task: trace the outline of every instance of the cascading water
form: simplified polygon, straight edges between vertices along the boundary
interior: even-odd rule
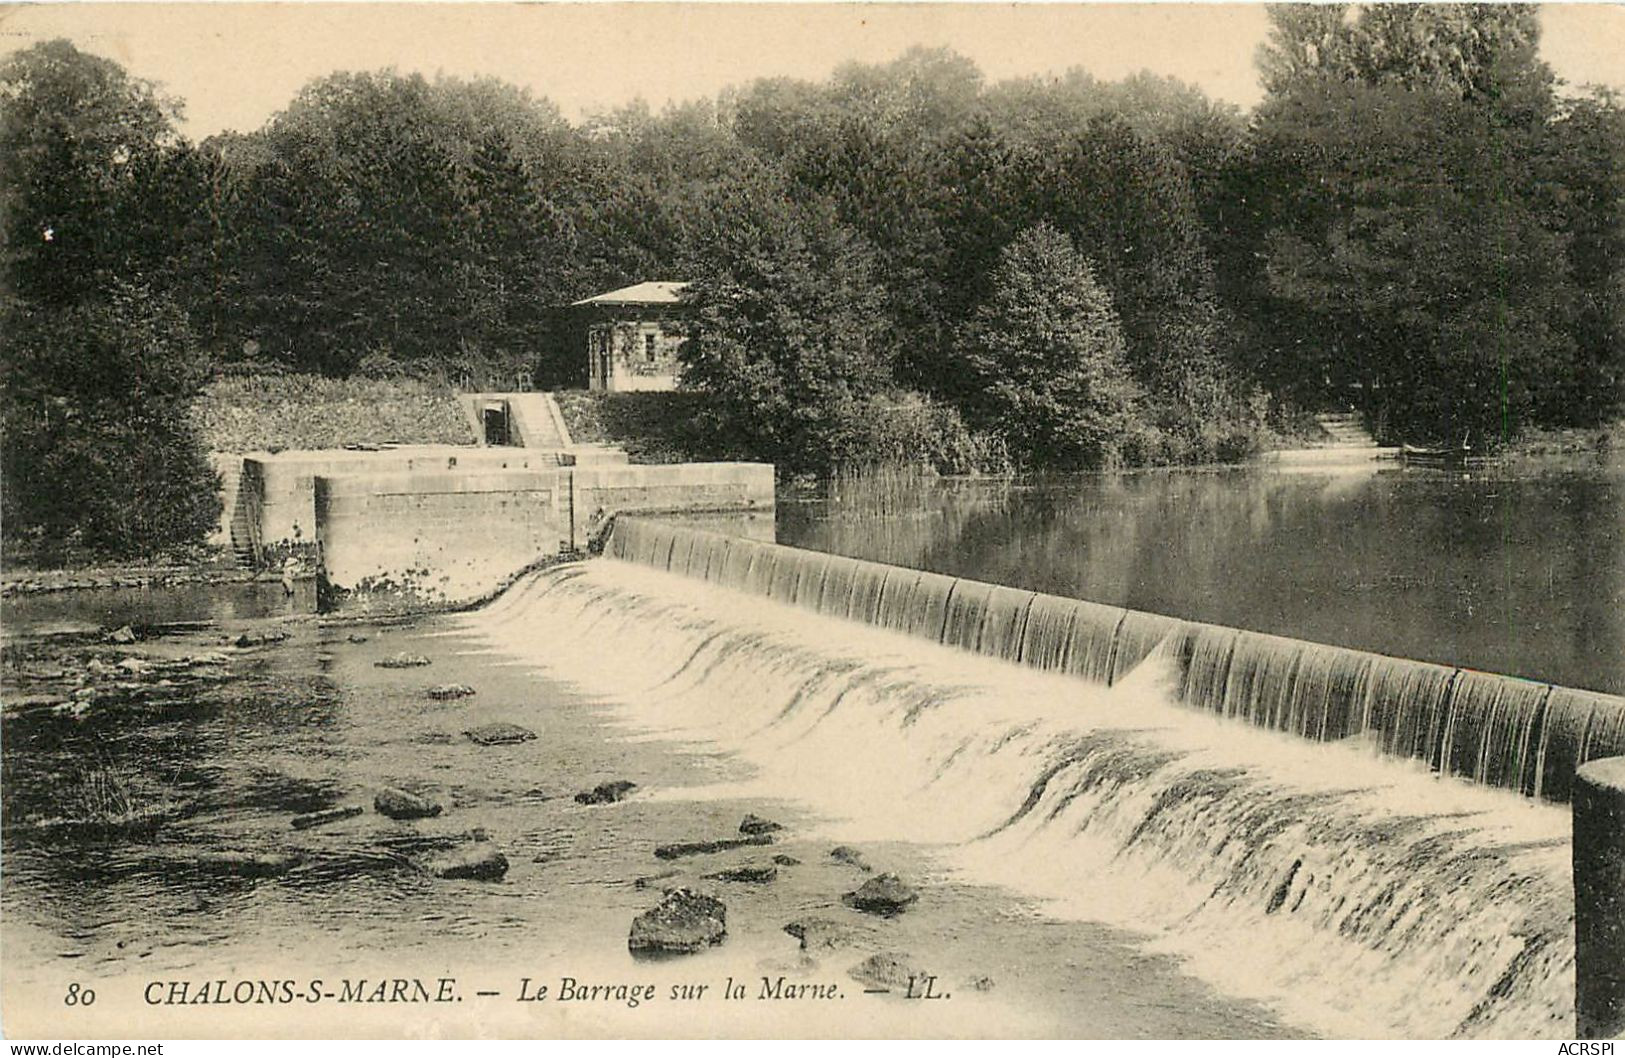
[[[1310,1029],[1343,1036],[1548,1036],[1571,1031],[1573,979],[1567,811],[1558,806],[1433,773],[1422,763],[1372,754],[1362,742],[1309,743],[1175,704],[1180,695],[1217,694],[1281,726],[1332,738],[1376,721],[1353,709],[1378,681],[1368,656],[1329,658],[1312,649],[1249,674],[1236,635],[1190,627],[1135,667],[1121,633],[1132,615],[1086,605],[1071,611],[1048,597],[941,586],[908,573],[849,561],[819,565],[786,549],[762,548],[743,563],[740,544],[696,539],[684,547],[683,569],[740,579],[744,592],[622,562],[595,561],[533,574],[467,622],[494,648],[624,704],[626,720],[649,732],[716,745],[756,764],[757,780],[739,795],[797,798],[828,818],[832,838],[941,843],[943,856],[969,880],[1002,883],[1059,913],[1141,930],[1225,992],[1267,1000]],[[1596,704],[1550,695],[1544,707],[1570,719],[1546,751],[1561,758],[1593,736]],[[807,614],[752,593],[776,585],[795,606],[851,614],[855,608],[913,636]],[[1449,692],[1417,679],[1420,726],[1450,724]],[[1013,665],[916,638],[934,620],[938,638],[1009,656],[1056,671]],[[672,555],[669,541],[650,548],[634,533],[613,545]],[[1112,687],[1059,673],[1113,674]]]
[[[613,556],[747,591],[826,615],[847,618],[1042,670],[1080,675],[1109,684],[1125,676],[1160,646],[1178,662],[1178,700],[1205,710],[1316,740],[1363,739],[1387,754],[1424,761],[1433,769],[1555,800],[1566,800],[1574,769],[1588,759],[1625,753],[1625,699],[1613,696],[1114,608],[969,580],[714,534],[653,520],[620,519],[609,542]]]

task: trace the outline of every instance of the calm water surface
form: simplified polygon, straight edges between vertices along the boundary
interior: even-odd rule
[[[1253,468],[1098,475],[1029,483],[950,479],[907,486],[885,483],[834,488],[825,496],[779,502],[777,539],[782,543],[1309,640],[1620,693],[1625,692],[1625,456],[1610,460],[1566,460],[1516,468],[1449,472],[1387,465],[1301,472]]]

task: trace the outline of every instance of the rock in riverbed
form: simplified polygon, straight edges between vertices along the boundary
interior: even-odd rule
[[[775,854],[772,858],[773,863],[780,866],[796,866],[800,865],[802,861],[793,856],[785,854]]]
[[[590,791],[580,792],[575,795],[575,802],[585,805],[600,805],[620,802],[631,791],[636,788],[636,784],[625,779],[600,784]]]
[[[745,864],[702,876],[707,880],[759,884],[765,884],[774,881],[777,875],[777,867],[770,865]]]
[[[753,814],[747,814],[739,825],[739,833],[747,835],[756,835],[765,834],[782,830],[783,826],[776,822],[759,817]]]
[[[830,851],[831,858],[839,862],[853,866],[865,872],[869,872],[873,869],[864,859],[859,851],[849,846],[841,845]]]
[[[657,887],[663,882],[679,877],[682,872],[675,869],[671,869],[652,875],[638,877],[634,881],[634,887],[638,889],[644,889]]]
[[[432,663],[426,656],[401,652],[374,662],[375,667],[390,669],[400,669],[426,666]]]
[[[110,643],[124,645],[135,643],[138,637],[129,625],[125,625],[105,635],[105,640]]]
[[[790,922],[783,927],[784,932],[798,939],[803,950],[811,952],[825,952],[843,948],[855,947],[868,942],[872,935],[863,929],[827,918],[814,916]]]
[[[914,966],[912,957],[905,953],[893,952],[882,952],[871,956],[849,970],[849,976],[863,984],[884,988],[907,989],[912,981],[923,980],[926,973]]]
[[[482,844],[477,844],[471,847],[456,851],[431,861],[428,865],[429,872],[440,878],[491,881],[501,880],[505,875],[509,866],[507,859],[501,852]]]
[[[432,801],[395,788],[385,788],[376,795],[373,808],[380,814],[395,820],[405,820],[438,817],[442,810],[442,806]]]
[[[431,699],[440,700],[454,700],[474,695],[476,692],[474,688],[465,684],[447,684],[428,688],[426,692]]]
[[[493,723],[466,730],[462,734],[480,745],[500,745],[518,743],[536,739],[534,731],[509,723]]]
[[[289,638],[289,633],[282,630],[269,630],[257,632],[246,632],[241,634],[232,642],[237,648],[246,648],[281,643]]]
[[[693,953],[721,942],[726,935],[725,906],[719,899],[684,888],[670,890],[659,905],[634,919],[629,935],[628,947],[632,952],[652,953]]]
[[[657,846],[653,853],[659,859],[673,859],[688,856],[710,854],[744,847],[770,844],[774,841],[771,835],[756,835],[746,837],[679,843]]]
[[[918,892],[894,874],[886,873],[868,880],[858,890],[845,894],[842,898],[843,902],[855,909],[875,914],[888,915],[898,914],[918,900]]]

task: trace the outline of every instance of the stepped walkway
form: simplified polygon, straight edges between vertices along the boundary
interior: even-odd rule
[[[1316,422],[1330,439],[1323,447],[1350,448],[1378,448],[1376,440],[1365,427],[1362,418],[1356,412],[1333,414],[1323,414],[1316,417]]]
[[[1316,421],[1325,436],[1305,447],[1265,453],[1260,457],[1263,462],[1280,465],[1336,465],[1365,463],[1377,460],[1398,458],[1400,449],[1380,446],[1366,428],[1360,415],[1354,412],[1318,414]]]
[[[503,392],[499,393],[461,393],[458,398],[477,444],[485,445],[485,432],[481,410],[488,401],[505,401],[508,411],[508,426],[512,443],[518,447],[560,450],[571,449],[575,447],[560,410],[550,392]]]

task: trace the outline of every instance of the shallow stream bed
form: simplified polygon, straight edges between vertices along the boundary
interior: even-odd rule
[[[956,882],[931,845],[852,841],[871,872],[829,856],[843,835],[796,803],[741,795],[751,767],[731,754],[626,729],[615,706],[489,652],[457,616],[375,625],[298,620],[190,627],[122,646],[89,631],[97,603],[86,597],[86,622],[66,621],[56,598],[47,622],[29,622],[25,600],[8,611],[3,679],[3,1016],[8,1036],[554,1035],[1244,1037],[1305,1034],[1252,1003],[1224,997],[1120,930],[1052,917],[1012,892]],[[700,954],[642,962],[626,950],[629,924],[680,883],[711,891],[727,904],[727,939]],[[652,855],[657,844],[733,837],[747,812],[784,824],[773,845],[663,861]],[[887,870],[918,886],[921,898],[903,914],[883,918],[845,907],[840,896]],[[446,881],[425,869],[438,854],[489,844],[510,863],[502,881]],[[382,787],[402,787],[444,807],[434,819],[393,822],[372,809]],[[782,927],[811,917],[829,920],[837,944],[807,952]],[[463,732],[491,722],[522,725],[538,737],[509,745],[478,745]],[[620,778],[638,785],[621,803],[578,805],[574,794]],[[769,883],[725,882],[702,877],[745,863],[778,867]],[[298,831],[293,817],[345,804],[365,809],[355,817]],[[875,955],[890,955],[890,979],[861,981],[849,972]],[[635,1001],[627,988],[580,999],[589,985],[654,986],[654,997]],[[94,660],[89,693],[39,705],[72,685]],[[286,630],[286,641],[237,647],[238,634]],[[471,697],[436,701],[427,689],[452,683],[473,687]],[[393,670],[375,664],[404,651],[432,664]],[[64,1004],[90,988],[93,1004]],[[805,999],[775,998],[809,984]]]

